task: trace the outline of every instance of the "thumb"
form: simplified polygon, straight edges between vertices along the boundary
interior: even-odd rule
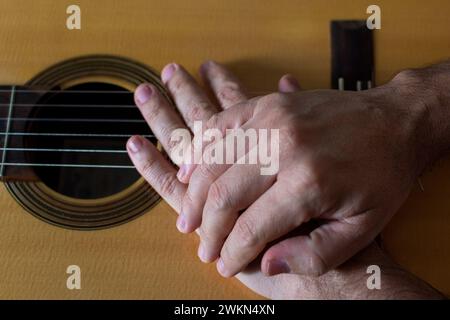
[[[320,226],[307,235],[296,236],[282,241],[274,245],[267,250],[262,258],[261,269],[266,275],[274,275],[282,273],[291,273],[305,275],[312,275],[319,276],[336,267],[346,261],[368,245],[375,237],[378,232],[366,230],[362,226],[366,225],[357,221],[339,220],[334,220]],[[360,217],[356,216],[348,219],[360,219]]]

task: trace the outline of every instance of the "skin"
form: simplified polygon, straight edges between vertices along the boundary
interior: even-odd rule
[[[395,99],[395,86],[388,86],[358,94],[337,92],[329,90],[299,93],[299,85],[292,76],[286,75],[279,82],[279,93],[249,100],[238,80],[224,67],[209,61],[201,67],[201,75],[219,102],[214,104],[190,75],[180,65],[170,64],[162,71],[162,79],[174,99],[180,114],[175,111],[153,86],[144,83],[135,91],[136,103],[156,136],[169,155],[176,145],[170,141],[170,132],[177,128],[191,127],[195,120],[207,122],[206,126],[219,128],[240,127],[269,128],[275,123],[280,127],[281,147],[280,172],[275,176],[259,176],[259,167],[217,166],[210,168],[203,166],[182,166],[178,172],[148,141],[138,136],[132,137],[127,145],[130,156],[137,169],[152,186],[180,215],[176,225],[183,233],[198,230],[201,240],[199,255],[203,261],[213,261],[220,255],[218,270],[224,276],[236,276],[250,288],[268,297],[315,298],[348,298],[337,285],[324,291],[318,289],[333,283],[344,285],[358,282],[359,293],[362,298],[387,298],[388,292],[384,291],[382,295],[368,294],[364,282],[354,280],[366,277],[364,264],[369,260],[388,265],[388,270],[398,270],[387,276],[389,292],[399,292],[397,298],[408,296],[405,292],[431,297],[442,297],[422,282],[397,267],[372,246],[339,268],[317,277],[340,264],[368,245],[406,197],[417,176],[429,160],[416,157],[419,151],[416,144],[410,143],[417,128],[412,125],[399,128],[399,119],[408,119],[407,124],[419,123],[423,114],[417,105],[417,113],[408,108],[398,108],[399,99]],[[284,235],[296,229],[312,218],[320,218],[321,224],[309,233],[280,239]],[[255,263],[249,264],[262,254],[261,268],[255,268]],[[292,274],[273,277],[263,276],[287,272]],[[236,183],[236,176],[243,182]],[[367,167],[359,164],[372,163]],[[350,182],[348,176],[355,178]]]

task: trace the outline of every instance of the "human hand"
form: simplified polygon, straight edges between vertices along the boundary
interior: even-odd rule
[[[422,282],[392,263],[379,249],[376,245],[371,245],[339,268],[319,277],[314,277],[291,274],[283,274],[271,277],[266,276],[260,271],[258,259],[236,277],[252,290],[268,298],[283,299],[338,299],[359,298],[383,298],[390,297],[399,298],[404,297],[405,288],[419,297],[432,297],[436,293]],[[211,107],[203,102],[208,101],[192,78],[181,67],[177,66],[177,70],[172,74],[178,85],[173,87],[168,84],[168,88],[174,96],[183,119],[179,115],[155,87],[140,86],[136,92],[136,101],[146,120],[168,154],[175,147],[170,141],[170,132],[176,128],[186,128],[185,121],[190,124],[201,118],[207,118],[218,112],[217,108]],[[179,213],[182,199],[186,191],[186,186],[176,179],[176,169],[155,147],[144,138],[136,136],[130,139],[127,146],[130,156],[138,170],[156,191]],[[367,276],[365,270],[369,264],[376,264],[385,269],[389,270],[384,278],[382,291],[369,291],[365,285]],[[280,80],[280,91],[294,91],[298,89],[298,85],[292,77],[286,76]],[[223,74],[224,84],[228,81],[235,81],[230,73],[219,66],[216,71]],[[204,106],[195,112],[190,111],[193,105]]]
[[[400,93],[398,84],[403,79],[401,74],[387,85],[362,92],[345,92],[326,90],[295,92],[295,86],[288,87],[286,91],[252,99],[247,99],[240,86],[231,81],[217,95],[220,99],[232,97],[226,101],[227,109],[207,121],[206,128],[216,128],[223,132],[228,128],[279,129],[280,168],[275,176],[260,175],[260,165],[217,164],[183,165],[178,174],[180,180],[188,184],[178,223],[180,231],[191,232],[199,228],[200,237],[199,256],[202,261],[211,262],[219,258],[217,265],[219,272],[227,278],[241,271],[270,244],[262,259],[261,268],[265,274],[291,273],[320,275],[344,262],[371,242],[402,204],[427,162],[421,155],[422,146],[418,137],[425,133],[425,128],[421,127],[424,111],[422,104]],[[311,219],[319,219],[324,223],[309,234],[290,238],[277,243],[277,239]],[[211,79],[220,79],[216,63],[207,63],[202,72]],[[206,153],[215,148],[218,142],[214,142],[204,149]]]

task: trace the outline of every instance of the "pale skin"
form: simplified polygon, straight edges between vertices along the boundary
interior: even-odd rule
[[[162,80],[173,97],[180,114],[150,84],[141,85],[136,91],[136,103],[156,136],[169,156],[174,146],[169,134],[175,129],[189,127],[197,120],[205,121],[207,127],[228,128],[280,128],[280,172],[271,176],[260,176],[258,165],[183,165],[178,172],[147,140],[136,136],[130,139],[127,146],[131,159],[140,173],[180,215],[177,222],[178,230],[188,233],[197,230],[201,240],[198,255],[203,262],[217,261],[218,271],[225,277],[236,276],[250,288],[270,298],[350,298],[352,294],[360,294],[359,298],[414,297],[437,298],[441,295],[391,262],[374,244],[346,263],[342,264],[370,244],[407,196],[421,171],[442,152],[438,145],[445,146],[445,140],[437,135],[442,128],[432,135],[434,142],[418,140],[418,132],[427,133],[433,127],[425,101],[410,98],[402,83],[414,80],[413,75],[402,73],[386,86],[360,93],[339,92],[328,90],[300,92],[298,82],[288,74],[279,80],[279,92],[262,97],[250,99],[240,83],[232,73],[217,63],[207,62],[201,68],[202,77],[216,97],[218,103],[212,102],[202,88],[180,65],[170,64],[163,69]],[[385,290],[368,292],[364,281],[368,261],[388,266]],[[312,219],[320,219],[321,225],[308,234],[290,236],[279,239]],[[247,267],[261,254],[260,268]],[[429,148],[431,157],[420,158],[422,148]],[[350,283],[357,286],[348,292],[342,288]]]

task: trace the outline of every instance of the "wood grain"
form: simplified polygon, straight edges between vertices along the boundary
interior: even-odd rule
[[[66,9],[73,1],[49,0],[5,0],[0,2],[0,84],[21,84],[49,65],[64,59],[85,54],[99,53],[123,55],[143,62],[158,70],[171,61],[177,61],[195,73],[201,61],[211,58],[227,64],[255,94],[274,90],[279,77],[287,72],[297,75],[305,89],[329,87],[330,69],[329,20],[335,19],[367,18],[366,9],[370,2],[349,0],[281,1],[234,0],[222,1],[137,0],[121,1],[115,0],[77,1],[82,11],[82,31],[70,31],[65,28]],[[175,214],[163,201],[153,210],[139,219],[113,229],[91,232],[69,231],[48,225],[36,219],[20,208],[2,186],[0,193],[0,298],[118,298],[122,299],[141,298],[259,298],[235,280],[224,280],[218,276],[213,265],[203,265],[196,257],[197,237],[180,235],[175,228]],[[450,295],[450,240],[450,162],[442,164],[424,178],[425,192],[414,191],[402,210],[384,233],[388,249],[402,264]],[[375,32],[377,83],[381,84],[402,68],[421,66],[450,57],[450,32],[448,27],[450,2],[444,0],[408,1],[407,7],[402,1],[377,1],[382,11],[382,29]],[[65,270],[69,264],[78,264],[82,270],[82,290],[67,291]]]

